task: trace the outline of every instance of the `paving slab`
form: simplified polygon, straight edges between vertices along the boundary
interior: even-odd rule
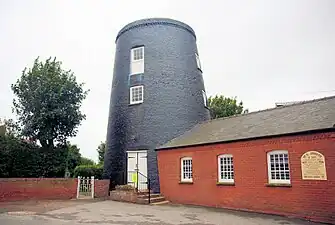
[[[239,212],[230,210],[214,209],[203,207],[197,207],[177,205],[162,205],[158,206],[150,205],[141,205],[129,203],[124,203],[112,201],[101,201],[92,203],[79,204],[72,206],[46,212],[37,212],[33,214],[28,213],[8,214],[8,212],[0,214],[0,224],[13,225],[25,224],[30,225],[42,224],[55,225],[68,224],[75,225],[79,224],[122,225],[173,225],[177,224],[186,225],[316,225],[317,223],[277,216],[273,216],[254,213]]]

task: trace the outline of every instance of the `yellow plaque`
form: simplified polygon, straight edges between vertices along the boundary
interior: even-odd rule
[[[325,157],[320,153],[316,151],[308,151],[302,155],[301,159],[302,179],[307,180],[327,180],[326,170],[325,163]]]

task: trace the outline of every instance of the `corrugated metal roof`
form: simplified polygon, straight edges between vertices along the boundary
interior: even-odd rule
[[[159,147],[158,149],[171,148],[194,145],[211,143],[237,140],[254,138],[267,136],[280,135],[335,127],[335,96],[325,98],[301,102],[294,104],[264,110],[235,116],[217,119],[208,121],[198,124],[189,131]]]

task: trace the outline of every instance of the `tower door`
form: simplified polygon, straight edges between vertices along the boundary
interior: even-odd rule
[[[128,151],[127,154],[127,162],[128,166],[127,171],[128,169],[127,176],[127,180],[128,184],[133,186],[139,190],[147,190],[148,187],[147,182],[147,176],[148,178],[147,171],[147,151]]]

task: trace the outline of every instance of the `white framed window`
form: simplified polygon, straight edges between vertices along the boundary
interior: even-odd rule
[[[131,51],[130,74],[135,74],[144,73],[144,47],[142,46],[143,47],[138,47],[131,49]]]
[[[207,107],[207,96],[205,91],[203,89],[202,91],[203,98],[204,104],[204,106]]]
[[[190,157],[185,157],[181,159],[181,181],[184,182],[191,182],[193,181],[192,168],[192,158]]]
[[[289,161],[288,152],[285,150],[276,150],[267,153],[268,171],[268,179],[270,184],[290,184],[290,176]]]
[[[202,70],[201,69],[201,64],[199,56],[197,53],[195,53],[196,61],[198,69]]]
[[[143,95],[144,89],[145,88],[141,85],[142,86],[135,86],[130,88],[130,104],[136,104],[141,103],[143,102],[143,98],[144,94]]]
[[[131,58],[132,62],[140,60],[144,60],[144,48],[143,46],[141,47],[137,47],[132,49],[131,52],[132,57]]]
[[[233,160],[233,156],[229,154],[225,154],[223,155],[219,155],[218,158],[218,180],[219,182],[234,183],[234,169]]]

